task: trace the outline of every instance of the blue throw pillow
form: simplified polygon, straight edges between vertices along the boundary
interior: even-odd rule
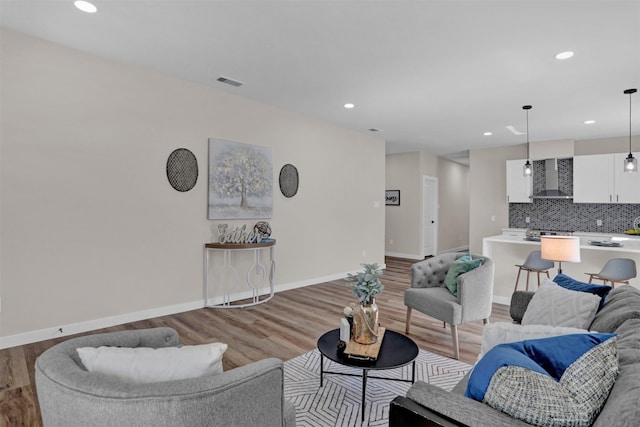
[[[486,354],[474,367],[470,376],[465,394],[465,396],[482,402],[488,386],[494,374],[499,368],[507,366],[518,366],[559,380],[566,369],[586,352],[605,341],[617,335],[615,334],[596,333],[592,334],[574,334],[555,337],[537,339],[497,345]]]
[[[496,346],[477,363],[470,376],[465,396],[480,401],[513,417],[534,425],[556,426],[591,426],[607,400],[618,373],[617,339],[615,334],[577,334],[549,338],[530,340]]]
[[[473,260],[470,253],[459,258],[452,263],[446,275],[444,283],[448,290],[455,296],[457,296],[457,280],[458,276],[479,267],[484,260],[480,258]]]
[[[610,286],[593,284],[586,283],[578,281],[564,274],[559,274],[552,280],[558,285],[566,289],[594,294],[601,297],[599,309],[605,304],[606,297],[612,288]]]

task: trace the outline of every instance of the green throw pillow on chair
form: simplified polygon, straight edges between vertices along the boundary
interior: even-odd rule
[[[473,260],[470,255],[464,255],[452,263],[448,271],[444,281],[445,285],[450,292],[455,296],[457,296],[457,280],[458,276],[474,269],[478,267],[482,264],[483,260],[480,258]]]

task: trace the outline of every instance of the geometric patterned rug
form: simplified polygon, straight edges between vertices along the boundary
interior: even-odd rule
[[[361,408],[362,378],[349,376],[325,374],[323,387],[319,388],[320,354],[317,349],[285,362],[284,367],[284,390],[285,398],[296,406],[296,427],[317,426],[326,427],[345,426],[388,426],[389,404],[397,395],[405,395],[412,383],[368,378],[365,405],[365,420],[361,423]],[[468,364],[425,351],[420,349],[416,362],[416,381],[420,380],[437,386],[450,391],[471,368]],[[391,378],[411,379],[411,364],[400,368],[376,371],[372,375]],[[325,370],[350,373],[361,375],[363,371],[337,364],[325,358]]]

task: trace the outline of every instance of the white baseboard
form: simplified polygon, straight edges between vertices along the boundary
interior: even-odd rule
[[[438,252],[439,254],[442,253],[449,253],[464,252],[468,252],[469,250],[468,244],[464,246],[461,246],[456,248],[452,248]]]
[[[81,322],[37,330],[4,337],[0,337],[0,349],[13,347],[50,339],[63,337],[71,335],[114,326],[147,319],[184,312],[201,308],[204,306],[204,300],[196,301],[151,309]]]
[[[401,258],[419,260],[423,260],[425,256],[421,256],[416,254],[412,254],[393,252],[385,252],[385,256],[388,256]],[[469,246],[462,246],[460,247],[447,249],[442,251],[438,251],[437,254],[449,253],[469,251]]]
[[[204,308],[204,299],[196,301],[161,307],[81,322],[21,333],[0,338],[0,349],[8,348],[71,335],[143,320]],[[287,283],[274,286],[274,293],[341,279],[345,278],[349,273],[353,274],[360,270],[354,270],[342,273],[300,281]],[[239,293],[231,296],[231,300],[251,298],[252,294]],[[219,304],[223,302],[222,297],[209,298],[209,304]],[[349,291],[345,284],[345,293]],[[382,264],[383,269],[387,266]]]
[[[414,254],[410,254],[393,252],[385,252],[385,256],[389,256],[393,257],[409,259],[422,260],[424,259],[424,257],[419,255]]]

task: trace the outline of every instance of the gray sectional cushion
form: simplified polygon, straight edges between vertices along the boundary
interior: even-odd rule
[[[610,393],[607,401],[601,412],[592,427],[637,427],[640,421],[640,368],[637,364],[634,366],[620,366],[618,377]]]
[[[613,332],[628,319],[640,319],[640,290],[628,285],[624,285],[612,290],[607,297],[604,307],[598,312],[589,329],[593,331],[602,332]]]
[[[616,329],[615,333],[618,334],[619,358],[619,362],[621,366],[626,365],[637,365],[640,369],[640,319],[629,319]]]
[[[525,291],[515,291],[512,295],[510,305],[510,315],[514,322],[521,323],[522,319],[531,300],[535,294],[535,292]]]
[[[487,405],[465,397],[456,393],[451,393],[431,384],[418,381],[411,388],[407,393],[406,397],[455,421],[464,425],[476,427],[498,426],[521,427],[530,427],[530,425],[494,409]]]

